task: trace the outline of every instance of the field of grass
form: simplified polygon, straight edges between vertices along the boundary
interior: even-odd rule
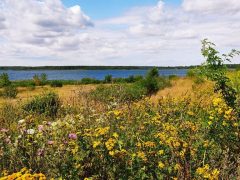
[[[105,94],[100,94],[107,97],[96,98],[91,95],[99,85],[67,85],[60,88],[53,88],[48,86],[38,87],[33,91],[26,88],[18,88],[19,92],[16,99],[1,98],[0,119],[1,126],[0,131],[0,155],[1,159],[0,168],[0,179],[15,179],[19,178],[28,179],[117,179],[236,179],[240,178],[239,159],[239,118],[236,111],[225,103],[221,95],[214,92],[213,83],[208,81],[197,84],[193,78],[176,78],[171,81],[171,86],[165,88],[150,96],[146,96],[136,101],[131,101],[130,105],[118,100],[118,96],[109,97]],[[50,99],[53,108],[57,107],[57,114],[53,116],[35,111],[33,102],[27,111],[25,103],[31,101],[35,96],[44,97],[50,90],[59,96],[59,103],[55,104],[56,99]],[[112,85],[104,85],[106,90]],[[39,97],[37,103],[42,101]],[[102,98],[107,98],[104,102]]]

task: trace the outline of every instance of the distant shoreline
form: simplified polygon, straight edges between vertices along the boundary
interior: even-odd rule
[[[193,65],[189,66],[0,66],[0,70],[141,70],[152,69],[150,68],[156,67],[159,69],[189,69],[194,68],[199,66],[197,65]],[[240,68],[240,64],[227,64],[227,67],[235,69],[236,68]]]

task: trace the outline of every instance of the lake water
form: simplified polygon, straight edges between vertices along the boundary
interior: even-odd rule
[[[99,80],[103,80],[106,75],[112,75],[114,79],[115,78],[125,78],[130,76],[131,75],[140,75],[144,76],[147,72],[149,70],[29,70],[25,71],[21,70],[0,70],[0,74],[4,72],[8,74],[11,80],[21,80],[32,79],[32,77],[36,74],[41,75],[39,74],[43,73],[47,74],[48,79],[51,80],[79,80],[83,78],[94,78]],[[176,75],[181,77],[186,75],[187,71],[187,69],[162,69],[164,70],[159,70],[159,74],[163,76]]]

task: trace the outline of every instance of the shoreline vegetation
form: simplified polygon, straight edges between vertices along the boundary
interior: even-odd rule
[[[164,69],[190,69],[199,67],[201,65],[192,65],[190,66],[0,66],[0,70],[26,70],[24,71],[31,70],[147,70],[151,69],[155,67],[159,69],[159,70]],[[240,64],[226,64],[227,67],[231,69],[238,69],[240,68]]]

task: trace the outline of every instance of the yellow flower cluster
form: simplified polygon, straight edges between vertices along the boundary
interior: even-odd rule
[[[21,171],[8,175],[6,173],[5,176],[0,178],[0,180],[46,180],[46,176],[45,175],[41,173],[38,174],[34,173],[36,174],[31,174],[29,170],[26,169],[28,168],[25,168],[21,169]]]
[[[216,169],[212,170],[210,170],[210,168],[208,164],[207,164],[203,167],[199,167],[196,171],[197,174],[206,179],[213,180],[218,180],[219,175],[220,171]]]
[[[116,141],[115,139],[111,138],[110,139],[109,138],[107,142],[105,142],[105,144],[106,148],[110,151],[114,148]]]

